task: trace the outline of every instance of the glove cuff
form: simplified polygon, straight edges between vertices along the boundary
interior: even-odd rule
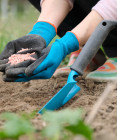
[[[44,21],[45,22],[42,21],[37,22],[35,25],[34,24],[32,31],[28,34],[34,34],[39,35],[44,38],[46,42],[46,46],[48,46],[52,39],[56,36],[57,32],[57,27],[56,29],[55,25],[52,24]]]
[[[71,32],[72,34],[74,34],[78,41],[79,44],[79,47],[80,47],[80,42],[78,36],[74,32],[71,31],[68,31],[68,32]],[[80,49],[80,48],[79,49]]]
[[[68,32],[59,40],[61,40],[64,46],[65,51],[64,49],[64,51],[66,55],[77,50],[79,50],[79,42],[77,38],[74,33],[70,32]]]

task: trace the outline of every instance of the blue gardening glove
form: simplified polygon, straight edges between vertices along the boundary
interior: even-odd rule
[[[48,46],[51,41],[56,35],[57,30],[55,26],[50,23],[46,22],[40,22],[42,21],[38,22],[34,25],[32,31],[28,34],[32,34],[35,35],[33,34],[41,36],[46,42],[46,46]]]
[[[15,79],[16,82],[24,82],[35,79],[46,79],[51,78],[53,74],[57,68],[60,64],[63,59],[70,53],[79,49],[79,43],[75,35],[71,32],[67,32],[65,36],[63,38],[59,39],[56,40],[53,44],[53,45],[48,47],[43,50],[42,49],[41,57],[38,59],[36,61],[26,68],[25,73],[26,73],[25,77],[17,79],[17,80]],[[22,76],[21,74],[20,76]],[[5,78],[4,80],[6,80]],[[9,80],[10,82],[10,79]]]
[[[25,73],[25,69],[32,63],[35,61],[24,61],[24,62],[14,66],[15,65],[11,66],[8,63],[8,59],[11,55],[16,54],[22,49],[31,49],[31,52],[35,52],[36,54],[37,55],[33,57],[37,59],[39,58],[42,51],[50,42],[55,36],[56,34],[56,28],[52,25],[46,22],[37,22],[34,26],[31,32],[27,35],[16,40],[9,42],[3,51],[0,55],[0,71],[3,72],[5,77],[15,78],[15,79],[19,77],[19,74]],[[9,67],[12,68],[12,69],[8,75],[7,76],[5,70],[9,68]],[[21,53],[31,53],[27,51],[23,52]]]

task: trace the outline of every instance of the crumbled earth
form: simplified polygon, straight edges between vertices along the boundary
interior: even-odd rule
[[[37,110],[41,109],[46,102],[64,86],[67,80],[67,79],[66,75],[65,77],[52,78],[48,80],[36,80],[25,83],[6,83],[2,81],[2,77],[0,74],[0,98],[1,96],[0,105],[0,113],[8,111],[11,112],[17,112],[15,113],[25,112],[29,113],[35,110]],[[109,139],[116,140],[117,138],[117,92],[116,89],[114,93],[109,93],[111,94],[106,101],[105,101],[96,117],[92,124],[92,128],[94,129],[94,139],[97,140],[111,140]],[[105,87],[108,84],[104,83],[95,83],[92,81],[86,80],[82,77],[78,77],[78,85],[81,87],[81,91],[70,101],[62,108],[68,108],[66,107],[73,108],[79,108],[77,107],[83,108],[86,112],[86,116],[92,108],[92,107],[99,97],[102,92],[104,91]],[[43,127],[43,123],[40,119],[40,115],[38,115],[34,118],[33,123],[37,129],[39,129]]]

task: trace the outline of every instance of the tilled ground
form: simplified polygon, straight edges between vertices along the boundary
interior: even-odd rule
[[[0,76],[0,98],[1,96],[0,105],[0,113],[8,111],[11,112],[15,112],[19,113],[23,111],[28,113],[33,111],[34,110],[39,110],[47,101],[63,87],[67,80],[67,77],[64,77],[52,78],[48,80],[37,80],[26,83],[6,83],[2,81],[1,74]],[[95,132],[94,134],[95,140],[111,140],[109,139],[116,140],[117,138],[117,93],[116,91],[110,95],[106,101],[102,106],[100,110],[92,124],[92,128],[93,127]],[[69,107],[70,108],[76,108],[80,107],[84,109],[86,111],[86,115],[92,108],[92,107],[99,97],[99,96],[103,91],[106,85],[106,83],[95,83],[86,79],[85,81],[83,77],[79,77],[78,80],[78,84],[81,88],[81,90],[71,101],[67,103],[64,107],[65,108]],[[34,119],[33,122],[34,123],[36,128],[41,128],[42,123],[38,114]]]

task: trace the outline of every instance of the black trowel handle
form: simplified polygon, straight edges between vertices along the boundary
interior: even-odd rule
[[[104,20],[104,21],[100,23],[96,29],[92,34],[90,38],[89,38],[87,42],[80,53],[78,57],[74,63],[71,67],[71,69],[77,71],[75,72],[79,72],[77,73],[81,75],[83,74],[83,72],[87,66],[96,54],[102,44],[108,35],[111,30],[117,27],[117,22],[115,21],[110,21]]]

